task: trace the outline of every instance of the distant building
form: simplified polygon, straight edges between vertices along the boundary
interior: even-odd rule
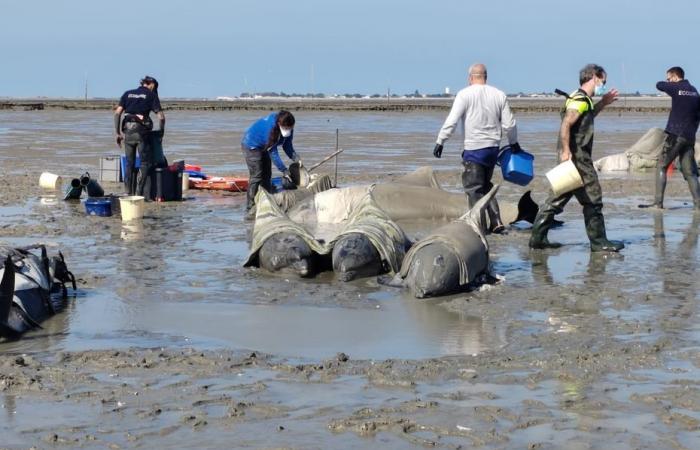
[[[449,87],[445,87],[444,93],[449,96],[450,94],[450,89]]]

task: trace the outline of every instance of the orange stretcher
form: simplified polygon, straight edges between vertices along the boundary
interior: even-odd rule
[[[234,192],[244,192],[248,189],[249,181],[247,178],[233,177],[209,177],[208,179],[202,180],[197,180],[189,179],[189,187],[192,189],[215,190],[220,190]]]

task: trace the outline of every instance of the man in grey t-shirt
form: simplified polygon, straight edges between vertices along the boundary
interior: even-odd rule
[[[437,158],[441,157],[444,144],[461,121],[464,126],[464,143],[462,155],[463,172],[462,182],[470,208],[493,187],[491,180],[497,159],[503,134],[505,134],[513,152],[521,151],[517,141],[517,127],[505,94],[500,90],[486,84],[487,78],[487,70],[483,64],[473,64],[469,69],[469,86],[461,90],[456,96],[450,112],[439,133],[433,154]],[[495,199],[489,204],[488,211],[492,233],[500,233],[506,230],[501,220],[497,201]]]

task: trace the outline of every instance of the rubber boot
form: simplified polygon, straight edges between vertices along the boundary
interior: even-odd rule
[[[663,209],[663,204],[664,196],[667,180],[666,170],[659,168],[656,173],[655,186],[655,195],[654,202],[650,204],[640,204],[638,208],[654,208]]]
[[[495,198],[487,205],[487,213],[489,217],[490,227],[490,231],[495,234],[504,234],[506,229],[501,219],[500,214],[500,209],[497,202]]]
[[[693,199],[694,209],[696,210],[700,210],[700,184],[697,176],[688,176],[686,178],[689,188],[691,194]]]
[[[539,213],[538,214],[533,224],[531,237],[529,241],[529,247],[534,249],[557,248],[561,247],[561,243],[549,242],[547,235],[548,231],[554,223],[554,215],[550,213],[545,214]]]
[[[591,251],[594,252],[617,252],[625,247],[621,241],[612,241],[607,239],[603,215],[600,213],[584,213],[584,217],[587,233],[590,241]]]
[[[66,192],[63,200],[79,200],[81,196],[83,188],[81,184],[80,179],[76,178],[71,180],[71,183]]]

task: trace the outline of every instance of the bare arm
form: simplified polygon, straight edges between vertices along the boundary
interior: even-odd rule
[[[575,109],[568,109],[562,121],[560,129],[561,151],[559,157],[560,161],[563,162],[571,159],[571,152],[569,143],[570,141],[571,128],[576,121],[580,118],[581,114]]]
[[[123,139],[123,136],[121,130],[121,117],[124,109],[122,106],[118,106],[115,110],[114,115],[114,124],[116,136],[116,141],[118,146],[120,146]]]
[[[166,119],[165,120],[165,115],[162,110],[157,113],[157,117],[159,118],[159,127],[162,132],[164,132]]]

